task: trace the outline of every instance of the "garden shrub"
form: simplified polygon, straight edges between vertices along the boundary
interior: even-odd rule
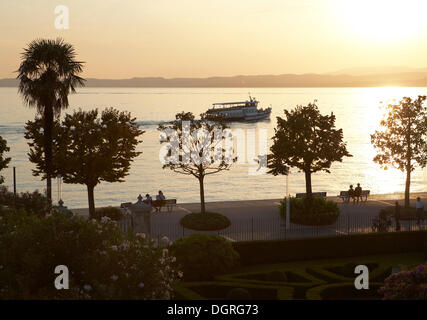
[[[176,257],[178,263],[182,268],[184,275],[184,279],[188,281],[199,280],[209,280],[215,275],[227,272],[233,269],[238,263],[239,256],[230,243],[225,239],[216,235],[193,234],[187,237],[181,238],[174,242],[170,249],[172,254]]]
[[[317,197],[314,197],[310,203],[307,198],[290,198],[290,222],[303,225],[318,226],[329,225],[335,223],[340,214],[339,208],[336,202]],[[285,218],[286,210],[286,198],[280,202],[280,215]]]
[[[373,218],[372,221],[372,225],[371,227],[374,232],[388,232],[390,227],[391,227],[392,223],[389,210],[382,208],[379,212],[378,216]]]
[[[204,213],[190,213],[185,216],[180,220],[180,224],[184,227],[188,229],[196,230],[201,231],[212,231],[221,230],[226,228],[230,226],[231,222],[227,217],[218,213],[210,212],[206,212]]]
[[[216,300],[231,299],[240,299],[244,300],[248,299],[259,300],[274,300],[278,299],[283,300],[289,300],[293,298],[294,289],[291,287],[266,285],[262,284],[253,284],[242,282],[203,281],[201,282],[180,282],[174,285],[175,290],[180,299],[191,300],[197,300],[212,299]],[[244,296],[243,290],[248,292],[250,298]]]
[[[166,299],[171,297],[171,285],[179,276],[174,263],[175,258],[170,255],[167,248],[154,245],[153,241],[145,239],[144,235],[125,235],[119,230],[114,222],[107,218],[100,222],[79,217],[70,217],[60,212],[45,218],[39,218],[22,211],[12,211],[2,210],[0,222],[0,255],[2,259],[0,270],[0,299]],[[57,290],[54,285],[54,280],[58,276],[54,271],[57,265],[66,265],[69,270],[69,290]]]
[[[427,300],[427,262],[423,263],[425,264],[418,265],[415,269],[406,271],[401,271],[397,273],[393,274],[386,278],[384,286],[380,288],[379,292],[383,295],[383,300],[404,300],[408,299],[413,300]]]
[[[347,283],[344,282],[340,283],[328,284],[315,287],[307,290],[306,294],[306,298],[310,300],[335,300],[339,299],[344,300],[368,300],[381,299],[378,289],[382,285],[379,283],[369,283],[369,290],[357,290],[355,287],[353,282],[349,282]]]
[[[15,201],[14,192],[9,192],[4,186],[0,191],[0,205],[6,206],[11,208],[15,208],[18,210],[22,210],[30,214],[36,215],[40,217],[44,217],[49,210],[50,212],[51,204],[47,197],[36,190],[33,192],[26,192],[17,194]]]
[[[111,220],[118,221],[122,218],[124,214],[123,213],[119,208],[117,208],[109,206],[110,207],[107,207],[96,209],[94,217],[97,220],[101,220],[102,217],[107,217],[111,219]]]

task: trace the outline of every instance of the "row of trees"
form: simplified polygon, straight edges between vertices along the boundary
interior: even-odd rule
[[[80,110],[65,116],[63,121],[59,121],[61,110],[68,108],[68,94],[75,91],[76,86],[84,86],[84,79],[78,76],[84,63],[76,60],[74,48],[61,39],[53,40],[34,40],[23,53],[18,78],[20,82],[19,91],[27,105],[36,107],[39,116],[26,124],[26,138],[30,140],[30,161],[36,164],[33,174],[47,181],[47,197],[51,200],[51,178],[61,174],[65,183],[76,183],[87,185],[90,214],[94,213],[94,188],[102,181],[112,182],[121,181],[128,174],[132,160],[141,153],[135,150],[142,132],[129,113],[121,112],[111,108],[103,111],[99,118],[97,110],[86,112]],[[285,112],[285,118],[278,117],[270,153],[267,157],[268,172],[274,175],[288,174],[288,168],[296,168],[305,174],[307,199],[312,199],[311,174],[320,171],[329,172],[333,162],[342,161],[344,157],[351,157],[343,140],[343,130],[335,128],[335,115],[321,115],[315,102]],[[425,95],[415,100],[404,98],[399,103],[388,105],[385,119],[381,123],[382,129],[371,136],[372,143],[379,151],[374,160],[384,167],[391,165],[407,173],[405,196],[405,205],[409,206],[410,175],[417,165],[424,167],[427,163],[427,110],[424,104]],[[216,144],[223,142],[214,140],[213,131],[227,129],[221,118],[214,121],[205,119],[203,115],[200,120],[195,120],[194,114],[182,112],[176,115],[176,120],[159,126],[159,131],[172,130],[178,133],[180,155],[177,163],[166,163],[164,167],[181,174],[194,176],[198,179],[200,188],[201,213],[205,212],[204,177],[228,169],[238,159],[226,160],[224,148],[217,149]],[[213,137],[209,140],[188,135],[190,150],[183,149],[183,132],[182,121],[190,121],[190,132],[202,129]],[[181,160],[194,152],[200,156],[208,152],[218,151],[222,154],[211,156],[220,158],[220,162],[211,161],[196,163],[192,161],[184,164]],[[2,157],[2,153],[8,150],[5,141],[0,138],[0,170],[6,166],[10,159]]]
[[[305,173],[307,199],[311,201],[312,193],[311,174],[318,171],[324,171],[328,172],[333,162],[342,161],[343,157],[351,157],[343,140],[343,129],[335,130],[335,118],[333,114],[326,116],[321,115],[315,103],[304,106],[299,106],[291,111],[285,110],[285,118],[277,117],[277,126],[268,158],[269,173],[276,175],[281,174],[288,174],[288,167],[296,168]],[[386,170],[389,165],[406,173],[405,208],[409,208],[411,174],[417,166],[424,168],[427,164],[427,107],[425,103],[426,96],[418,96],[417,100],[406,97],[397,103],[387,105],[384,118],[381,122],[381,128],[371,135],[371,142],[378,152],[373,160]]]

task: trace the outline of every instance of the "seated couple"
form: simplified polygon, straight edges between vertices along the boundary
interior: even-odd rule
[[[357,200],[358,203],[360,199],[361,201],[362,189],[359,182],[358,184],[357,182],[357,186],[354,190],[353,188],[353,185],[350,185],[350,187],[348,191],[348,201],[350,201],[350,199],[353,199],[353,203]]]
[[[150,196],[147,192],[146,197],[143,201],[143,202],[155,207],[157,213],[161,211],[161,207],[164,206],[164,200],[166,199],[162,191],[159,190],[158,194],[156,196],[156,200],[153,200],[151,196]]]

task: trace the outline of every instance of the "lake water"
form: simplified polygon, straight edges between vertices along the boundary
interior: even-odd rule
[[[375,151],[370,143],[370,136],[378,127],[384,110],[379,108],[381,101],[387,102],[407,96],[427,95],[427,88],[385,88],[259,88],[250,90],[246,88],[83,88],[76,94],[70,95],[70,107],[65,113],[78,108],[87,109],[113,107],[131,112],[145,131],[138,149],[144,152],[133,163],[129,175],[124,183],[102,183],[95,188],[96,206],[117,205],[123,202],[136,200],[137,194],[155,194],[161,189],[167,197],[176,197],[179,202],[199,202],[199,185],[195,178],[177,174],[167,169],[163,170],[159,158],[160,147],[157,126],[160,122],[174,119],[174,115],[181,111],[190,111],[198,115],[206,110],[210,103],[247,100],[248,91],[259,100],[261,107],[273,107],[271,121],[246,124],[237,123],[230,126],[234,130],[241,129],[248,133],[253,128],[258,138],[263,128],[267,130],[268,142],[270,146],[276,123],[276,116],[283,116],[283,109],[290,109],[300,104],[306,104],[316,99],[321,113],[333,112],[336,116],[336,127],[343,128],[344,138],[353,157],[344,159],[343,163],[334,163],[330,173],[317,173],[312,176],[313,191],[327,191],[329,195],[335,195],[341,190],[347,190],[349,185],[360,182],[364,189],[370,189],[372,193],[389,193],[404,191],[405,176],[402,172],[392,169],[384,170],[372,161]],[[34,165],[28,161],[27,153],[29,149],[24,136],[24,122],[34,118],[35,110],[24,106],[16,88],[0,88],[0,135],[6,139],[11,149],[9,156],[13,158],[8,169],[2,172],[6,179],[5,184],[12,187],[12,165],[17,169],[17,191],[24,191],[45,188],[45,183],[30,173]],[[230,171],[208,176],[205,181],[206,201],[282,198],[284,194],[285,188],[285,178],[268,175],[249,175],[249,169],[256,168],[256,164],[235,164]],[[85,186],[62,184],[62,197],[68,207],[87,207],[87,195]],[[416,192],[426,191],[427,170],[418,169],[413,173],[411,191]],[[304,175],[294,170],[289,179],[290,193],[305,192]],[[54,199],[57,200],[57,183],[54,179]]]

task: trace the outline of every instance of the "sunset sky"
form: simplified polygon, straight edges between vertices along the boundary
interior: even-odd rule
[[[354,67],[400,66],[427,68],[427,1],[423,0],[231,0],[68,0],[32,0],[1,0],[0,5],[0,78],[15,77],[20,54],[27,43],[36,38],[54,38],[60,36],[75,46],[79,59],[85,61],[84,77],[121,78],[152,76],[173,77],[191,77],[226,76],[244,74],[321,73]],[[67,5],[70,11],[70,29],[57,31],[54,26],[55,15],[54,10],[57,5]]]

